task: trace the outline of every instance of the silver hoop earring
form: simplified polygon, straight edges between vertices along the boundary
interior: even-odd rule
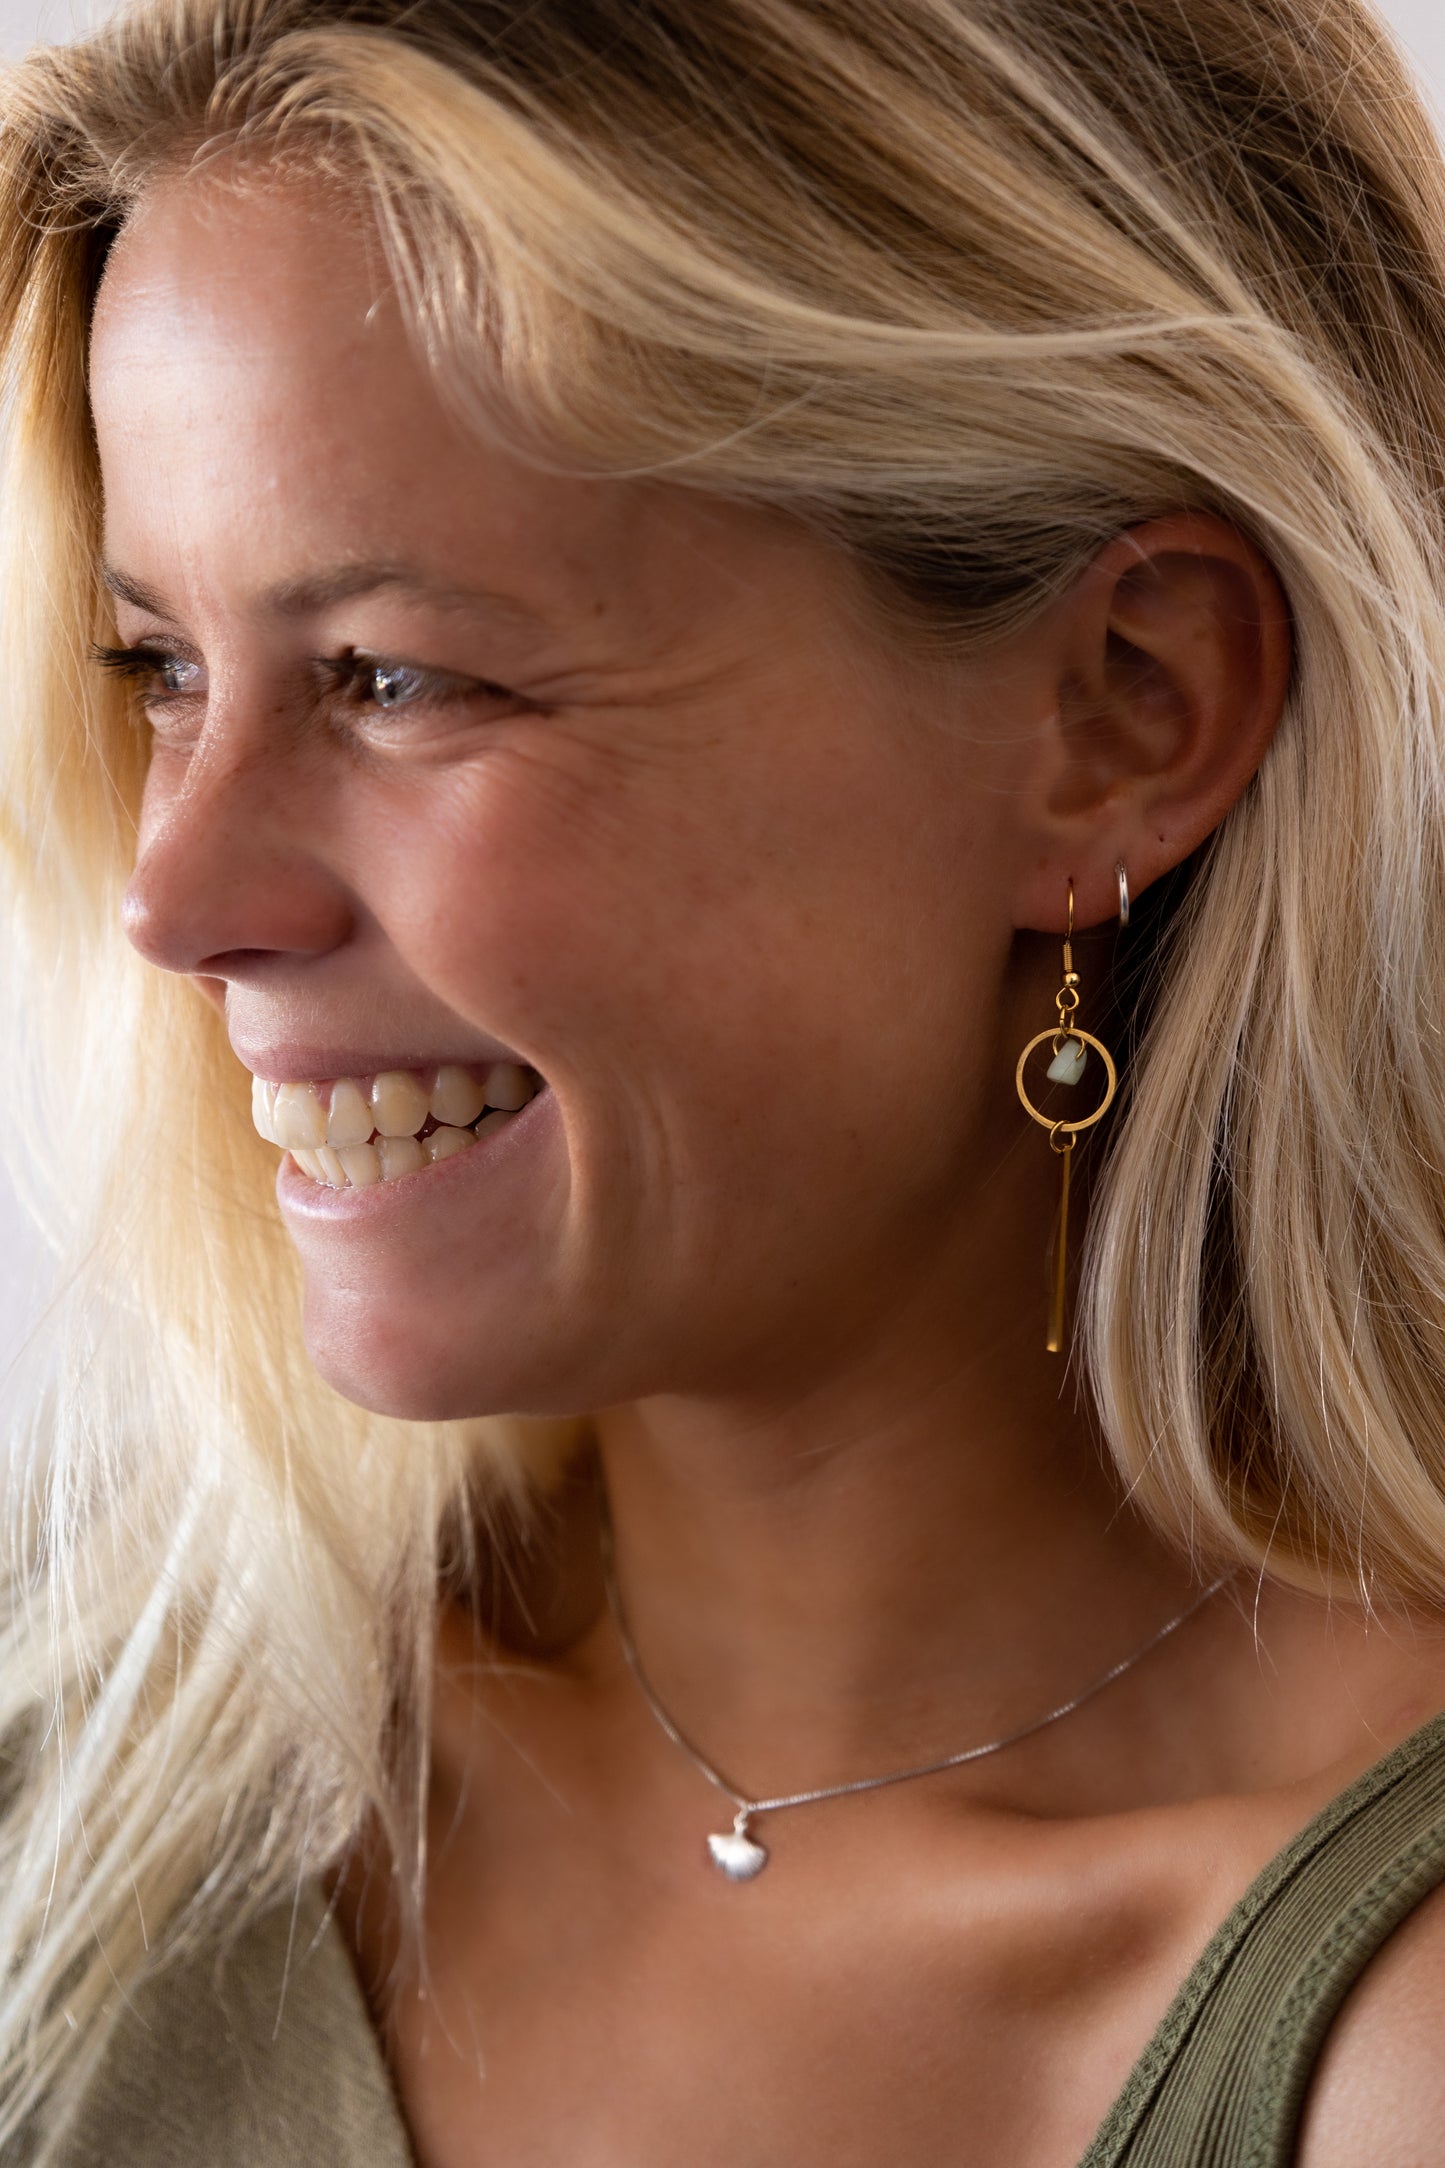
[[[1125,865],[1122,860],[1116,863],[1115,869],[1118,886],[1119,907],[1118,912],[1120,927],[1128,927],[1130,916],[1130,896]]]

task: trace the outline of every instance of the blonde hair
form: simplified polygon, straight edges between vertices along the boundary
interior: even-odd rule
[[[369,1810],[418,1862],[430,1635],[440,1574],[476,1577],[483,1512],[535,1484],[557,1438],[508,1422],[420,1430],[347,1407],[318,1383],[298,1346],[296,1269],[270,1199],[272,1155],[249,1131],[245,1080],[207,1006],[133,960],[118,930],[144,757],[85,650],[110,630],[97,580],[99,490],[85,398],[87,313],[109,240],[156,178],[216,157],[302,165],[370,195],[407,305],[448,393],[527,456],[584,474],[635,473],[792,513],[850,551],[916,637],[970,642],[1026,620],[1115,532],[1175,507],[1217,509],[1259,540],[1287,585],[1299,650],[1288,712],[1258,777],[1134,946],[1129,1087],[1091,1216],[1080,1356],[1125,1482],[1180,1544],[1370,1600],[1445,1604],[1445,533],[1445,187],[1432,131],[1379,24],[1352,0],[584,0],[153,0],[75,48],[36,53],[4,88],[0,197],[6,540],[0,859],[22,1020],[5,1032],[5,1103],[24,1181],[67,1259],[53,1320],[59,1358],[10,1461],[9,1607],[0,1670],[11,1799],[0,1823],[0,2143],[101,2049],[117,1982],[335,1861]]]

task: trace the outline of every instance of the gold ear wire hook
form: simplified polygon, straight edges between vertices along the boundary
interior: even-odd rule
[[[1067,885],[1067,922],[1063,948],[1063,963],[1066,986],[1074,975],[1074,969],[1072,953],[1072,939],[1074,927],[1074,889],[1071,877]]]

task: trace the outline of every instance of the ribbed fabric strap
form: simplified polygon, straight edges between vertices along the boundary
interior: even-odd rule
[[[1085,2168],[1291,2168],[1308,2084],[1330,2025],[1348,1991],[1386,1939],[1445,1876],[1445,1715],[1440,1715],[1393,1751],[1325,1809],[1264,1871],[1209,1942],[1080,2164]]]

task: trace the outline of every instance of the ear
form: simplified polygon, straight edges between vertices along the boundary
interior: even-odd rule
[[[1292,665],[1291,616],[1280,582],[1259,548],[1222,518],[1182,513],[1135,527],[1109,544],[1033,633],[1032,678],[1043,665],[1053,711],[1030,741],[1027,772],[1015,804],[1025,829],[1015,923],[1043,931],[1061,931],[1072,879],[1077,925],[1097,924],[1117,911],[1116,862],[1123,861],[1133,896],[1189,855],[1217,827],[1245,789],[1266,752],[1287,697]]]

